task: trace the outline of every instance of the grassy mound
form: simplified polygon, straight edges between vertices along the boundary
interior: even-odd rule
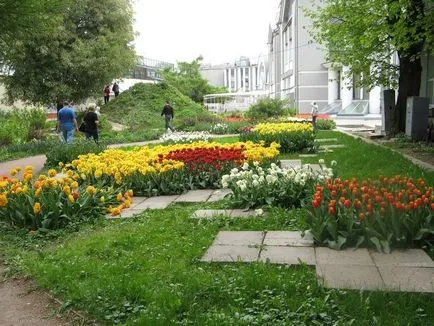
[[[212,119],[212,115],[201,106],[182,94],[174,87],[165,83],[151,84],[144,84],[140,83],[135,85],[102,107],[101,112],[108,117],[109,120],[125,125],[129,126],[131,130],[143,129],[144,128],[151,129],[164,127],[164,123],[161,114],[166,99],[170,100],[174,108],[174,127],[182,125],[191,120],[207,120]]]

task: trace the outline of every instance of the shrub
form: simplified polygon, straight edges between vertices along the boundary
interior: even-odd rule
[[[286,101],[277,99],[272,99],[268,98],[266,99],[262,99],[255,104],[251,106],[248,110],[245,115],[250,119],[255,120],[259,120],[266,119],[272,117],[276,117],[280,116],[284,114],[285,110]]]
[[[379,178],[360,181],[354,178],[351,180],[331,179],[317,185],[315,193],[309,206],[309,214],[307,220],[315,240],[332,248],[337,249],[347,246],[356,246],[375,247],[378,251],[389,252],[392,247],[411,247],[425,238],[431,237],[434,233],[434,199],[432,195],[433,188],[426,186],[424,181],[420,178],[416,183],[412,178],[397,176],[389,178],[380,176]]]
[[[46,154],[47,159],[46,162],[46,166],[52,167],[56,166],[60,163],[65,163],[70,162],[75,159],[82,154],[93,153],[98,154],[105,150],[107,147],[105,143],[96,144],[95,142],[91,141],[78,140],[72,144],[67,145],[63,143],[58,142],[49,149]]]
[[[0,145],[2,145],[22,143],[26,141],[28,136],[28,132],[29,128],[28,121],[24,119],[24,115],[21,110],[17,110],[7,115],[7,120],[0,121]]]
[[[319,130],[331,130],[336,128],[336,124],[334,120],[326,119],[320,119],[316,121],[316,125]]]

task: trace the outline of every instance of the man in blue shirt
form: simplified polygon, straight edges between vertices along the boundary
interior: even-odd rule
[[[64,102],[63,108],[59,110],[56,128],[58,131],[62,131],[63,137],[67,144],[71,144],[73,140],[74,131],[78,131],[78,127],[74,110],[69,106],[67,102]]]

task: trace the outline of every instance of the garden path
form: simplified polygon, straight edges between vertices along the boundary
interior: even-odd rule
[[[55,302],[44,292],[36,289],[32,284],[30,280],[21,279],[3,280],[3,270],[0,265],[0,325],[9,326],[54,326],[65,325],[66,321],[54,314],[55,306]]]

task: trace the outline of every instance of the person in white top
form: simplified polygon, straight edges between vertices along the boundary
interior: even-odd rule
[[[318,114],[318,106],[315,101],[311,103],[312,111],[311,110],[312,118],[312,122],[313,128],[316,132],[316,122]]]

